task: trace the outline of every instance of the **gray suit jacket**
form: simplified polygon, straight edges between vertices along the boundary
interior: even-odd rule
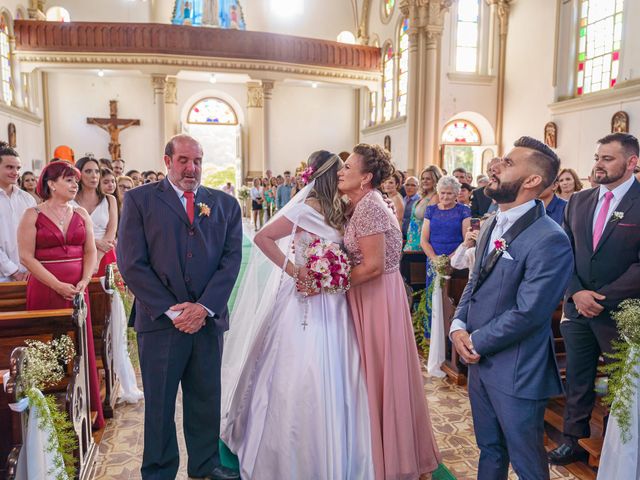
[[[569,239],[561,227],[544,213],[544,208],[538,201],[535,208],[540,209],[539,218],[522,231],[508,246],[507,250],[512,259],[501,256],[487,275],[478,282],[485,255],[494,248],[487,248],[494,220],[486,221],[480,233],[476,256],[476,261],[454,317],[466,323],[467,330],[471,333],[475,349],[481,356],[480,363],[470,366],[471,375],[478,374],[484,383],[512,396],[534,400],[547,398],[563,393],[554,352],[551,318],[562,297],[573,269],[573,256]]]

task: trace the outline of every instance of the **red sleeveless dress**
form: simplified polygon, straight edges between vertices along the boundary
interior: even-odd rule
[[[35,258],[41,262],[44,267],[62,282],[75,285],[82,279],[84,246],[86,235],[84,219],[74,211],[65,238],[62,231],[46,216],[37,210]],[[100,386],[98,378],[90,313],[88,291],[85,289],[84,298],[88,308],[86,325],[88,354],[91,410],[98,412],[94,428],[101,428],[105,425],[100,397]],[[72,302],[65,299],[31,275],[28,279],[26,305],[27,310],[55,309],[72,308]]]

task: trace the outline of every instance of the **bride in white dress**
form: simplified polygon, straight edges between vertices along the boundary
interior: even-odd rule
[[[302,280],[306,276],[304,252],[310,242],[318,238],[342,244],[343,209],[337,190],[337,172],[343,163],[338,156],[321,150],[311,155],[308,162],[313,171],[309,184],[256,235],[255,244],[266,258],[254,255],[239,291],[225,343],[222,365],[222,407],[221,438],[239,458],[242,479],[364,480],[373,478],[367,396],[355,333],[344,293],[321,294],[305,298],[297,292],[295,276]]]

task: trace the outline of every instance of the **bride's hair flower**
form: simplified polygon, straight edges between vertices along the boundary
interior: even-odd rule
[[[312,166],[309,166],[302,172],[301,177],[303,182],[306,186],[310,181],[311,177],[312,177],[315,170]]]

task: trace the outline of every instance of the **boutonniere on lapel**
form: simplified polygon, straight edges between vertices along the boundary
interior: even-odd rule
[[[620,211],[614,211],[611,216],[610,222],[618,222],[624,218],[624,212]]]
[[[199,216],[204,216],[209,217],[211,213],[211,207],[206,204],[201,202],[197,204],[197,205],[199,209]]]
[[[508,245],[504,238],[500,238],[494,241],[494,247],[496,251],[500,253],[504,253],[507,249]]]

